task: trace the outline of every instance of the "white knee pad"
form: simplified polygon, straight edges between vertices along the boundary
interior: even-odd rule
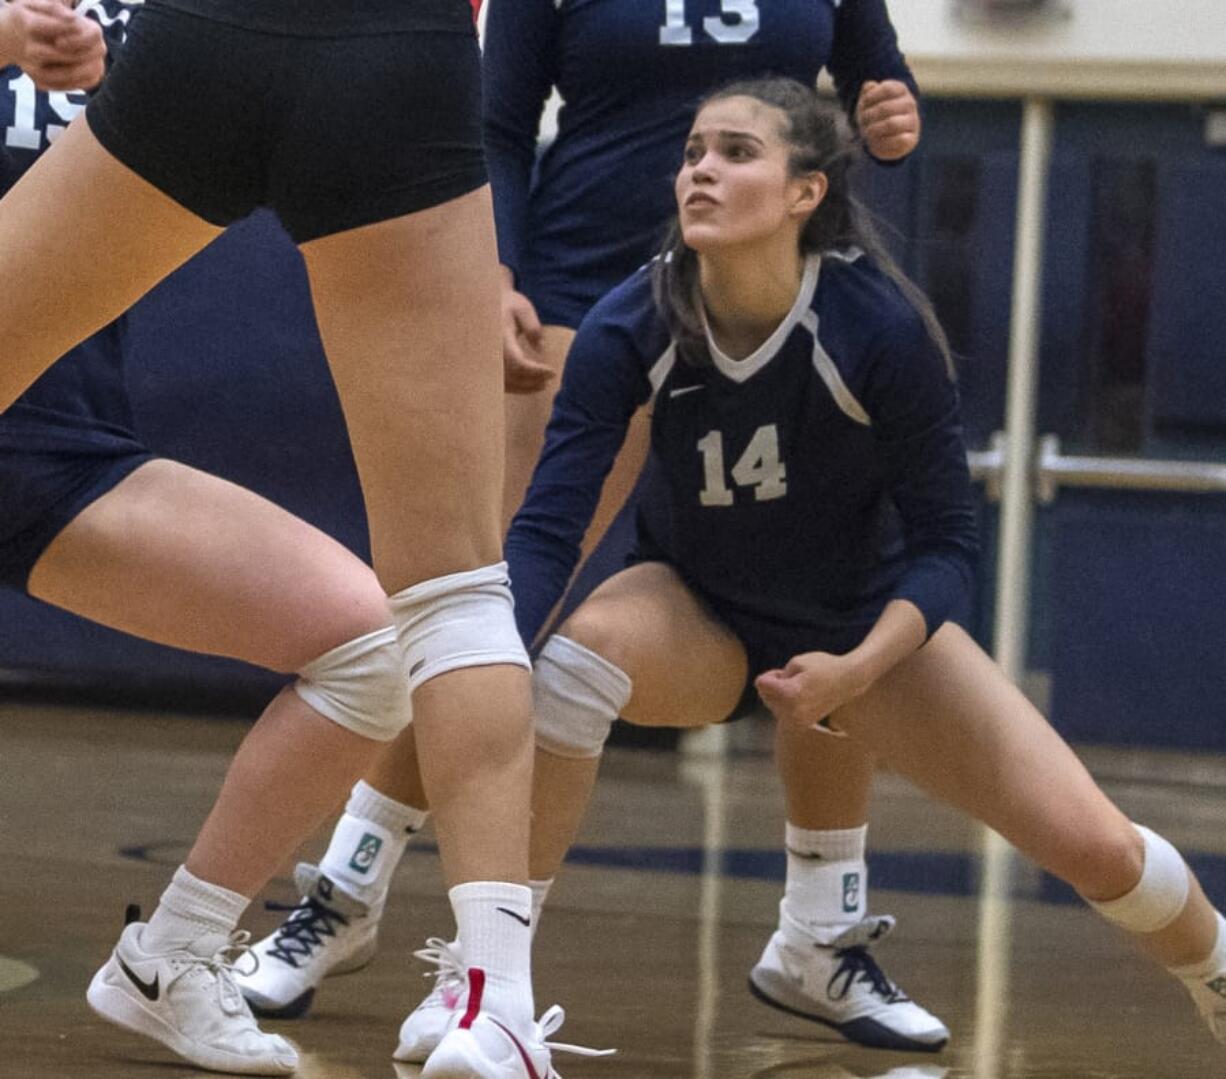
[[[530,669],[531,665],[516,626],[506,563],[501,563],[421,582],[390,597],[400,649],[404,657],[410,690],[434,677],[456,669],[508,663]]]
[[[594,652],[563,636],[554,635],[547,642],[537,658],[533,676],[536,745],[557,756],[574,759],[589,759],[599,757],[614,721],[631,698],[632,680],[619,668]]]
[[[302,699],[323,716],[361,736],[380,741],[391,741],[411,722],[411,699],[393,627],[389,626],[350,641],[331,650],[301,669],[293,688]]]
[[[1116,899],[1103,902],[1088,901],[1103,917],[1127,931],[1138,933],[1152,933],[1167,927],[1178,917],[1187,903],[1190,887],[1188,868],[1176,848],[1162,837],[1142,826],[1134,825],[1145,843],[1144,864],[1141,879],[1131,891]]]

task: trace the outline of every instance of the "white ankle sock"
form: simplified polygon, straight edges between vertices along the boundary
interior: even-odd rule
[[[840,830],[817,830],[803,829],[788,822],[784,828],[787,854],[787,872],[784,897],[781,903],[781,928],[789,942],[801,947],[810,941],[829,944],[843,929],[862,920],[867,910],[867,867],[864,859],[867,826]]]
[[[526,886],[500,882],[470,882],[453,887],[449,892],[458,930],[457,936],[469,975],[470,992],[481,991],[480,1008],[515,1026],[521,1027],[534,1021],[534,1011],[530,958],[532,935],[533,892]],[[474,969],[483,972],[477,978],[473,973]]]
[[[141,948],[151,953],[159,953],[186,947],[203,935],[230,934],[235,928],[239,918],[251,901],[248,897],[197,878],[181,865],[162,895],[158,906],[140,934]]]
[[[396,801],[361,780],[353,788],[344,813],[336,825],[328,848],[320,863],[321,870],[348,894],[372,906],[380,903],[386,898],[394,872],[410,839],[425,823],[429,813]]]

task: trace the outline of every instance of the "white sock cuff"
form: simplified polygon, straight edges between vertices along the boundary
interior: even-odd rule
[[[789,821],[785,823],[785,846],[788,851],[803,858],[818,858],[825,862],[848,861],[864,861],[866,848],[867,824],[851,829],[834,829],[817,830],[800,828]]]
[[[377,823],[392,833],[411,834],[420,830],[428,819],[429,811],[416,808],[385,795],[363,780],[359,780],[352,789],[344,813]]]
[[[1100,915],[1127,931],[1137,933],[1153,933],[1169,926],[1179,915],[1186,905],[1190,891],[1189,871],[1182,857],[1173,845],[1149,829],[1133,823],[1145,843],[1144,862],[1141,879],[1133,889],[1117,899],[1106,901],[1086,900]]]
[[[500,904],[510,907],[518,913],[530,914],[532,903],[532,892],[528,886],[498,881],[473,881],[454,886],[447,892],[454,909],[461,904],[484,903]]]
[[[234,928],[251,900],[242,894],[202,880],[180,865],[161,897],[161,905],[176,915],[198,921],[205,918],[227,932]]]

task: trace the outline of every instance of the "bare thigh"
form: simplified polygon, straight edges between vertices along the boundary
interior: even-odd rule
[[[487,187],[427,210],[315,240],[302,246],[323,343],[344,411],[368,513],[375,569],[389,593],[426,579],[495,562],[500,558],[504,436],[499,284],[489,191]]]
[[[327,535],[262,498],[236,485],[166,459],[148,462],[84,510],[53,541],[35,565],[29,583],[30,594],[92,620],[153,641],[196,651],[233,657],[281,671],[294,671],[333,647],[392,622],[382,591],[370,568]]]
[[[1039,864],[1091,894],[1121,894],[1135,883],[1131,857],[1140,843],[1126,817],[1107,798],[1063,739],[959,626],[947,623],[928,643],[835,715],[835,722],[874,752],[885,766],[911,779],[925,791],[988,824]],[[1110,891],[1113,876],[1119,875],[1119,891]]]
[[[648,562],[624,570],[602,584],[567,620],[560,633],[589,648],[622,669],[633,681],[632,695],[622,717],[639,725],[694,727],[723,721],[733,710],[743,692],[748,672],[745,651],[739,640],[700,603],[672,568],[660,562]]]
[[[77,118],[0,202],[0,330],[4,343],[4,362],[0,366],[0,412],[7,408],[57,358],[116,318],[158,282],[212,240],[222,231],[184,209],[107,153],[91,133],[83,117]]]

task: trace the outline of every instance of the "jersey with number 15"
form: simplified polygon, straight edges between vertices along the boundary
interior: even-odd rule
[[[970,585],[977,548],[976,527],[956,387],[919,313],[871,259],[855,250],[810,257],[793,310],[750,356],[731,359],[708,337],[709,364],[680,359],[653,301],[650,268],[641,270],[595,305],[575,337],[532,484],[505,545],[515,585],[517,621],[526,640],[534,639],[565,586],[608,471],[636,408],[651,402],[653,469],[639,504],[641,546],[666,561],[716,603],[774,623],[832,631],[871,626],[890,599],[909,599],[921,612],[931,633],[950,617]]]
[[[575,326],[595,300],[645,262],[658,248],[662,227],[674,212],[671,187],[697,101],[731,80],[770,74],[788,76],[812,86],[827,66],[850,114],[865,80],[902,79],[915,89],[882,0],[488,0],[484,69],[486,147],[494,195],[500,260],[514,270],[518,287],[535,303],[544,322]],[[545,101],[555,86],[563,100],[557,135],[534,168],[538,128]]]

